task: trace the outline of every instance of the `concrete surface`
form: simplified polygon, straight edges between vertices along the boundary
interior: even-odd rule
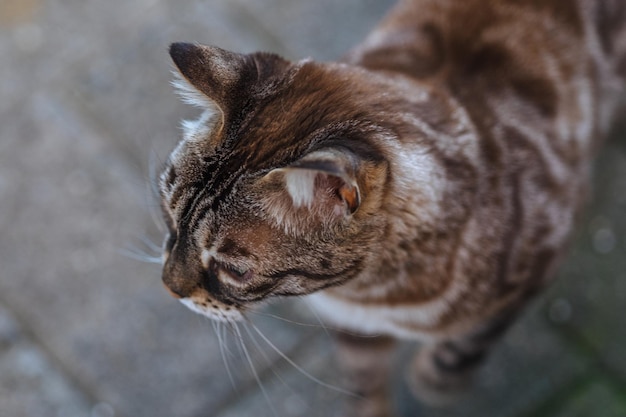
[[[341,384],[331,354],[329,337],[309,313],[305,302],[286,301],[251,319],[271,342],[297,364],[298,369],[281,357],[249,324],[240,327],[256,378],[236,335],[189,312],[162,290],[159,265],[139,262],[124,255],[131,251],[152,252],[145,238],[158,242],[161,236],[151,217],[155,204],[149,193],[149,172],[177,142],[180,119],[198,112],[179,103],[169,85],[171,65],[166,50],[170,41],[197,41],[245,52],[259,49],[277,52],[293,59],[311,56],[321,60],[335,59],[362,38],[390,5],[392,0],[254,0],[100,0],[1,0],[0,5],[0,327],[0,417],[148,417],[331,416],[344,395],[327,385]],[[402,363],[413,346],[402,347],[393,384],[396,405],[401,416],[518,417],[626,417],[626,137],[626,127],[618,128],[596,165],[594,198],[559,281],[532,306],[494,353],[472,392],[456,406],[439,410],[426,409],[412,400],[401,379]],[[311,323],[307,325],[282,321],[268,314]],[[225,348],[220,350],[219,339],[225,339]]]

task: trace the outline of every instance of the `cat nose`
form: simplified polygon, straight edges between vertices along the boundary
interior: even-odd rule
[[[185,262],[177,261],[177,257],[173,252],[165,262],[162,273],[162,281],[169,293],[176,298],[185,298],[189,297],[197,290],[200,285],[200,277],[190,268],[185,267]]]
[[[189,280],[175,276],[169,274],[164,271],[162,278],[162,281],[166,289],[173,297],[178,299],[190,297],[197,287],[198,286],[189,282]]]

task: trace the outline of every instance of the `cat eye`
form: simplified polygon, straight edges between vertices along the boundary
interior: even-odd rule
[[[249,281],[252,276],[252,272],[250,270],[244,271],[246,272],[241,272],[237,270],[226,266],[222,266],[222,271],[226,273],[231,277],[239,281],[240,282],[244,282]]]
[[[243,283],[248,281],[252,278],[253,274],[251,270],[241,271],[231,266],[212,260],[209,266],[209,271],[218,276],[220,271],[228,275],[228,277],[240,283]]]

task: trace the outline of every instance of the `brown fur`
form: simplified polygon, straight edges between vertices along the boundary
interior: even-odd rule
[[[174,43],[170,52],[183,77],[179,84],[188,100],[210,109],[200,121],[189,124],[184,138],[172,155],[161,177],[164,213],[171,228],[163,275],[166,286],[180,298],[195,300],[195,310],[221,320],[235,320],[256,302],[274,296],[318,293],[315,300],[325,318],[353,331],[432,341],[415,362],[413,385],[418,391],[448,392],[461,383],[525,302],[551,279],[565,248],[585,194],[591,159],[612,118],[626,69],[626,6],[619,0],[497,0],[408,0],[400,2],[362,44],[349,53],[342,63],[290,62],[269,53],[242,55],[207,46]],[[376,412],[361,415],[382,415],[379,407],[367,405]]]

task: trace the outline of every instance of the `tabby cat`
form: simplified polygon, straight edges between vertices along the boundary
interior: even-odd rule
[[[436,401],[461,389],[489,350],[527,301],[553,277],[585,195],[592,158],[614,115],[626,72],[626,3],[620,0],[406,0],[400,2],[365,40],[338,63],[320,63],[307,59],[293,63],[271,53],[241,54],[198,44],[174,43],[169,52],[181,75],[175,83],[186,101],[205,109],[199,120],[184,122],[184,136],[171,155],[159,179],[162,205],[169,232],[165,246],[163,280],[169,291],[193,311],[224,322],[241,320],[246,311],[270,297],[308,295],[325,320],[350,332],[338,333],[338,352],[352,389],[361,396],[346,413],[361,417],[390,415],[385,389],[392,339],[418,339],[425,343],[408,367],[410,385],[419,396]],[[386,336],[362,338],[353,334]]]

